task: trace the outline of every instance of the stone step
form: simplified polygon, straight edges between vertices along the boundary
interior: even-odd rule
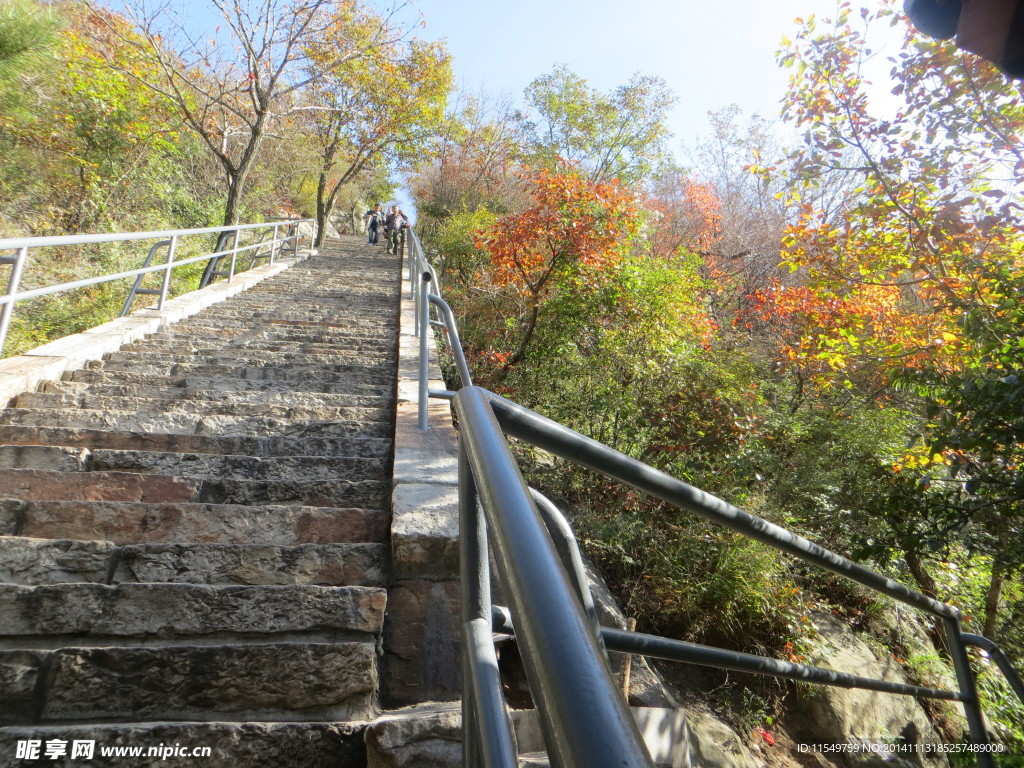
[[[264,306],[231,302],[230,306],[218,305],[167,330],[174,333],[175,328],[190,330],[194,328],[214,333],[225,330],[229,333],[243,328],[250,333],[255,329],[283,326],[314,328],[321,327],[344,329],[353,328],[385,327],[396,324],[393,305],[389,300],[381,301],[379,297],[364,295],[352,302],[352,297],[347,298],[348,308],[340,308],[327,305],[320,307],[311,307],[300,313],[294,313],[295,302],[310,302],[309,296],[295,296],[291,302],[263,297]]]
[[[212,479],[203,481],[199,490],[190,501],[201,503],[232,504],[285,504],[315,506],[381,508],[385,507],[391,480],[338,480],[305,482],[283,481],[241,481]]]
[[[51,427],[97,430],[122,430],[128,432],[149,432],[169,434],[230,436],[305,437],[327,438],[360,436],[365,437],[390,438],[393,428],[390,423],[382,421],[345,421],[268,418],[263,416],[227,415],[205,415],[201,413],[184,411],[147,415],[132,411],[108,411],[89,409],[28,409],[8,408],[0,412],[0,425]]]
[[[390,353],[395,344],[392,339],[385,337],[356,337],[329,339],[323,341],[264,338],[249,338],[226,343],[190,334],[186,336],[177,336],[171,339],[152,338],[127,344],[121,347],[120,352],[168,355],[212,356],[225,352],[244,351],[262,356],[285,354],[335,355],[362,352],[369,354]]]
[[[71,472],[25,469],[0,469],[0,496],[9,498],[41,500],[127,501],[136,502],[191,502],[198,493],[200,483],[177,477],[114,472]]]
[[[282,456],[358,456],[382,458],[391,457],[392,441],[386,438],[352,436],[332,438],[244,437],[220,437],[201,435],[163,434],[148,432],[123,432],[55,427],[0,425],[0,444],[11,446],[64,446],[78,448],[214,454],[228,454],[265,457]]]
[[[258,331],[243,327],[226,328],[218,323],[196,321],[187,325],[175,325],[147,336],[145,341],[164,342],[175,342],[192,339],[205,345],[217,343],[240,343],[249,338],[274,341],[291,341],[303,343],[318,343],[344,345],[350,340],[360,342],[374,340],[393,346],[394,338],[388,325],[394,324],[376,321],[369,324],[338,323],[326,322],[319,323],[307,322],[303,324],[272,320],[263,324]]]
[[[204,377],[218,377],[268,382],[305,382],[309,384],[324,382],[337,383],[352,380],[363,382],[372,382],[387,385],[394,382],[394,371],[391,365],[370,366],[354,364],[340,364],[334,365],[291,363],[273,363],[265,365],[241,365],[233,363],[224,364],[211,362],[173,363],[151,362],[144,364],[110,361],[86,363],[86,369],[102,369],[109,372],[177,377],[195,376]]]
[[[387,553],[386,545],[378,543],[341,543],[280,546],[257,544],[143,544],[119,547],[108,541],[86,541],[0,536],[0,584],[29,585],[77,583],[110,584],[155,583],[160,582],[223,585],[309,585],[378,587],[387,584],[384,569]]]
[[[122,472],[70,472],[28,469],[0,469],[0,495],[25,500],[64,500],[236,504],[262,504],[374,508],[383,507],[389,482],[382,480],[344,480],[296,481],[292,480],[252,481],[217,478],[199,480],[168,476]]]
[[[98,369],[80,369],[73,372],[65,383],[74,383],[123,386],[188,388],[195,390],[243,392],[247,391],[316,392],[331,394],[379,394],[390,390],[381,374],[340,373],[335,375],[322,375],[315,378],[295,376],[292,380],[270,381],[228,376],[181,376]]]
[[[19,743],[36,742],[39,746],[39,756],[44,758],[47,745],[55,742],[63,744],[68,756],[74,754],[73,748],[90,749],[96,764],[79,757],[68,762],[46,760],[47,764],[64,766],[118,763],[138,768],[156,768],[170,766],[201,765],[205,768],[234,768],[255,766],[269,768],[366,768],[366,749],[363,739],[365,723],[331,722],[245,722],[235,723],[172,722],[146,723],[131,722],[116,724],[62,724],[58,726],[22,726],[0,727],[0,767],[38,764],[15,758]]]
[[[288,481],[312,482],[342,478],[356,480],[386,477],[389,462],[383,458],[320,456],[296,456],[261,458],[248,456],[135,451],[96,449],[88,452],[87,460],[89,469],[96,471],[125,471],[149,474],[178,475],[201,479],[214,478],[239,480]],[[0,447],[0,467],[4,464],[5,450],[21,450],[21,447]]]
[[[377,664],[374,642],[313,643],[284,643],[149,647],[69,647],[56,650],[0,650],[0,725],[90,720],[165,721],[172,720],[227,721],[279,720],[286,721],[347,721],[372,719],[376,711]]]
[[[12,409],[80,409],[110,412],[125,411],[166,415],[181,412],[194,414],[198,411],[197,404],[180,399],[167,399],[140,397],[120,397],[99,395],[37,392],[19,395],[11,402]],[[390,405],[363,406],[300,404],[290,405],[215,401],[204,401],[201,408],[203,415],[250,416],[255,409],[260,417],[298,420],[303,419],[346,421],[388,421],[393,411]]]
[[[213,478],[243,480],[298,480],[307,482],[333,479],[344,477],[352,480],[384,477],[388,467],[387,459],[380,458],[321,456],[296,456],[261,458],[253,456],[74,448],[58,446],[20,446],[0,445],[0,469],[34,469],[64,471],[132,472],[187,477],[191,479]]]
[[[221,403],[238,403],[255,406],[270,405],[313,408],[328,407],[390,407],[394,398],[393,393],[382,391],[373,394],[297,392],[281,388],[270,390],[234,390],[228,387],[203,389],[177,386],[159,386],[95,384],[63,382],[45,382],[38,393],[60,395],[72,400],[88,397],[107,397],[167,400],[186,400],[200,408],[205,408],[205,403],[195,401],[211,401]]]
[[[171,364],[196,362],[230,364],[238,366],[278,366],[284,363],[297,363],[305,365],[335,365],[342,364],[355,365],[365,368],[386,364],[394,357],[390,351],[354,352],[337,351],[332,353],[310,354],[294,352],[279,352],[252,350],[242,347],[221,349],[207,355],[175,352],[163,352],[155,350],[139,351],[120,351],[111,353],[103,362],[148,364],[155,359]]]
[[[389,520],[386,511],[375,509],[293,506],[257,506],[89,501],[23,501],[0,498],[0,533],[5,535],[55,539],[103,540],[118,545],[153,543],[181,544],[190,543],[253,544],[288,546],[310,543],[380,543],[386,541]]]
[[[113,638],[173,639],[214,636],[223,641],[227,635],[234,641],[286,633],[311,633],[335,635],[340,632],[373,635],[382,628],[387,590],[369,587],[285,586],[215,586],[193,583],[97,584],[69,583],[65,584],[26,586],[0,584],[0,643],[9,646],[30,637],[76,637],[73,642],[99,646]]]

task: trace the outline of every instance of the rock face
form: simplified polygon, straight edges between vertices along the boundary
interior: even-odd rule
[[[871,742],[887,742],[900,741],[910,744],[942,744],[945,740],[934,729],[924,711],[914,698],[870,691],[821,686],[815,686],[812,692],[799,700],[799,709],[792,720],[801,726],[799,736],[804,744],[847,744],[861,739]],[[836,618],[828,614],[819,613],[811,617],[818,636],[809,655],[809,664],[865,677],[903,683],[907,681],[896,660],[874,652],[870,646]],[[846,757],[851,764],[869,766],[891,763],[885,754],[863,751],[846,753]],[[947,764],[943,756],[936,753],[908,752],[905,759],[911,764],[927,766],[943,766]]]
[[[387,599],[388,530],[397,359],[400,276],[398,261],[352,237],[220,304],[111,353],[107,358],[15,398],[0,414],[0,765],[35,764],[15,756],[35,740],[46,764],[66,764],[41,752],[62,742],[92,741],[95,749],[162,746],[211,747],[211,755],[194,763],[212,766],[364,766],[363,729],[380,711],[380,668]],[[159,753],[134,765],[163,764]]]

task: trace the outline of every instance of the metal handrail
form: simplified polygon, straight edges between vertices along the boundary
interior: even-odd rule
[[[430,391],[428,369],[429,350],[428,334],[431,327],[441,328],[447,335],[449,347],[453,356],[462,386],[472,386],[472,378],[464,352],[453,312],[441,296],[439,282],[436,272],[427,260],[420,239],[412,228],[406,228],[405,232],[409,251],[410,285],[414,301],[415,329],[419,342],[420,370],[418,408],[418,428],[423,431],[429,431],[428,408],[429,397],[451,399],[455,393],[446,390]],[[438,312],[438,317],[431,318],[431,306]]]
[[[171,272],[178,267],[207,260],[214,261],[227,257],[231,258],[230,272],[224,274],[230,282],[234,278],[237,254],[269,245],[271,249],[269,257],[272,264],[282,244],[291,243],[294,250],[298,248],[298,224],[311,223],[315,229],[315,219],[291,219],[259,224],[244,224],[207,228],[61,236],[0,239],[0,265],[12,266],[5,295],[0,296],[0,354],[5,344],[15,302],[132,277],[137,277],[122,309],[122,316],[127,313],[136,295],[140,293],[153,293],[158,296],[157,309],[162,310],[170,289]],[[143,267],[76,280],[24,291],[19,290],[30,251],[41,248],[104,243],[141,241],[139,240],[159,240],[150,250]],[[233,234],[233,248],[175,261],[177,245],[181,237],[216,233]],[[254,245],[239,247],[240,232],[258,229],[273,230],[273,241],[262,240]],[[160,291],[139,289],[144,275],[162,271],[163,276]],[[165,264],[150,266],[157,247],[168,246],[168,256]],[[286,227],[289,234],[282,238],[277,235],[281,227]],[[15,255],[3,255],[12,250]],[[257,254],[256,258],[267,258]]]
[[[460,425],[459,493],[461,529],[460,543],[464,632],[464,765],[516,766],[515,745],[501,690],[491,632],[515,634],[553,765],[566,767],[651,765],[620,691],[610,676],[605,649],[806,682],[961,702],[979,766],[994,767],[993,755],[982,748],[989,743],[967,646],[986,650],[1023,703],[1024,682],[994,641],[962,631],[960,611],[700,490],[515,403],[472,384],[451,311],[429,288],[435,281],[416,238],[410,277],[417,302],[421,348],[421,393],[427,392],[426,340],[432,326],[446,329],[464,388],[455,393],[429,393],[436,397],[452,395]],[[942,622],[957,680],[955,691],[896,683],[598,625],[574,536],[553,504],[525,484],[506,441],[505,434],[587,468],[925,612]],[[491,605],[489,541],[493,541],[495,565],[510,608]],[[429,320],[431,305],[445,309],[442,320]]]

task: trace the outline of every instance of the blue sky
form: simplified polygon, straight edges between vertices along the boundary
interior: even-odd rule
[[[775,55],[783,35],[794,36],[796,16],[834,16],[837,0],[524,0],[411,0],[405,19],[421,13],[427,25],[416,34],[426,39],[444,39],[453,55],[457,84],[475,93],[507,94],[518,100],[527,84],[561,62],[602,92],[625,84],[633,73],[661,76],[680,99],[670,118],[675,150],[683,140],[689,144],[708,131],[707,112],[736,103],[748,114],[756,112],[767,118],[777,117],[788,74],[776,66]],[[197,28],[220,23],[208,0],[170,0],[173,7],[185,9],[185,17]],[[376,0],[378,6],[403,0]],[[121,0],[109,0],[116,8]]]
[[[551,69],[555,63],[563,63],[603,92],[625,83],[635,71],[664,78],[680,100],[670,119],[676,145],[683,141],[690,143],[709,130],[706,113],[736,103],[748,114],[757,112],[768,118],[776,118],[789,74],[776,66],[775,55],[783,36],[794,37],[796,16],[834,17],[837,0],[519,0],[515,3],[462,0],[417,0],[416,5],[428,24],[419,35],[430,39],[445,38],[455,59],[456,81],[471,91],[503,92],[519,98],[528,82]]]

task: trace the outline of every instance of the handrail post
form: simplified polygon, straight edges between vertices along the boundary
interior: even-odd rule
[[[414,332],[418,339],[420,334],[421,292],[421,286],[416,277],[422,273],[418,260],[415,254],[410,254],[410,271],[409,278],[412,297],[414,304]]]
[[[272,265],[275,261],[275,254],[279,249],[278,245],[279,229],[279,225],[274,224],[273,239],[271,244],[269,262]]]
[[[173,265],[178,237],[177,235],[173,235],[170,240],[168,256],[162,280],[161,289],[158,301],[157,310],[163,310],[170,286]]]
[[[950,655],[956,675],[960,692],[963,697],[962,702],[971,740],[974,745],[980,746],[989,745],[989,741],[980,704],[976,682],[963,639],[959,618],[944,617],[942,621],[948,642]],[[995,764],[992,753],[983,750],[976,751],[977,763],[980,768],[994,768]]]
[[[240,238],[240,228],[236,227],[234,231],[233,245],[231,255],[228,276],[228,283],[232,281],[235,274],[236,264]]]
[[[459,441],[459,485],[461,610],[463,626],[463,704],[463,765],[514,768],[517,760],[514,734],[506,714],[497,662],[491,631],[491,603],[490,562],[486,519],[479,510],[477,487],[464,441]]]
[[[7,293],[8,301],[0,310],[0,353],[2,353],[9,327],[14,305],[14,296],[17,292],[23,272],[25,263],[27,261],[28,247],[24,247],[17,250],[12,266],[12,271],[8,283]]]
[[[428,408],[429,351],[428,346],[428,335],[430,331],[429,316],[429,303],[427,299],[427,293],[429,289],[430,273],[424,270],[421,277],[419,316],[419,328],[418,326],[420,359],[419,370],[419,379],[418,428],[423,432],[429,431]]]

